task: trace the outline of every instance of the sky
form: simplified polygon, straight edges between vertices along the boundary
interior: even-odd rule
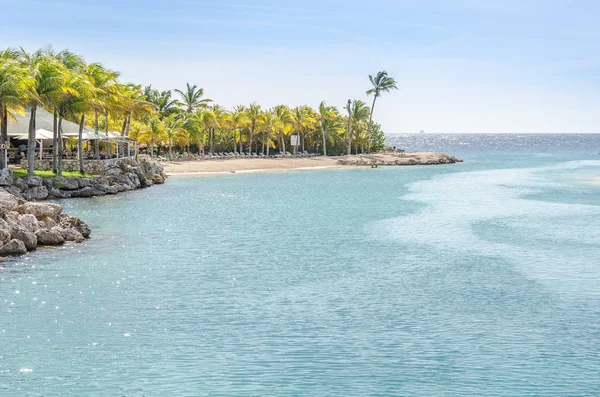
[[[22,47],[29,51],[50,45],[57,50],[67,48],[82,55],[89,62],[101,62],[107,67],[120,71],[123,81],[153,86],[158,89],[184,88],[187,82],[203,87],[208,98],[228,107],[257,101],[267,108],[279,104],[316,106],[323,100],[340,108],[350,99],[360,99],[370,104],[368,75],[383,70],[396,79],[399,89],[377,99],[374,116],[386,133],[436,132],[453,133],[600,133],[600,2],[595,0],[383,0],[359,1],[305,0],[301,1],[181,0],[28,0],[10,1],[0,0],[2,12],[0,47]]]

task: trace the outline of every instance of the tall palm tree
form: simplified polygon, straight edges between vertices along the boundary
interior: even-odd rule
[[[187,113],[192,113],[201,107],[206,107],[213,100],[205,98],[202,98],[204,94],[204,88],[197,88],[197,85],[193,85],[193,86],[186,82],[186,88],[184,91],[177,89],[173,90],[179,94],[182,100],[184,106]]]
[[[293,127],[293,121],[292,116],[290,110],[287,106],[283,105],[277,105],[273,111],[278,121],[277,126],[279,137],[280,144],[279,145],[279,151],[284,154],[286,150],[285,140],[285,136],[290,132]]]
[[[151,158],[154,158],[154,146],[158,143],[162,141],[164,137],[165,126],[163,122],[156,116],[151,116],[148,121],[144,126],[144,128],[140,134],[139,137],[141,141],[149,145],[150,149],[150,154]]]
[[[368,76],[372,86],[366,93],[374,96],[370,112],[369,127],[369,133],[371,133],[372,120],[376,99],[382,95],[382,93],[386,93],[393,89],[397,89],[396,82],[394,78],[388,76],[387,71],[380,71],[374,76],[370,75]]]
[[[38,106],[45,104],[50,107],[55,107],[57,97],[69,90],[65,84],[70,74],[66,67],[60,61],[53,57],[47,55],[44,51],[39,50],[32,54],[27,53],[21,49],[21,55],[24,63],[28,69],[33,80],[32,95],[29,96],[27,103],[30,109],[30,118],[28,134],[28,149],[27,153],[28,163],[28,172],[29,176],[34,176],[34,161],[36,142],[35,138],[36,126],[36,114]]]
[[[318,113],[318,121],[321,129],[323,146],[323,155],[327,157],[327,138],[326,134],[327,130],[327,121],[334,119],[337,115],[337,111],[336,111],[335,107],[327,105],[325,101],[323,101],[319,104]]]
[[[121,137],[125,138],[128,134],[132,117],[141,119],[150,114],[154,113],[156,105],[146,100],[141,91],[141,86],[131,84],[119,85],[119,107],[121,108],[123,119],[121,130]],[[119,145],[120,149],[124,150],[124,146]]]
[[[240,132],[239,136],[239,140],[240,144],[239,153],[242,153],[242,137],[241,130],[247,125],[248,121],[244,106],[240,105],[241,106],[236,106],[230,116],[229,121],[230,127],[233,132],[233,144],[234,152],[237,152],[236,145],[237,133],[238,129]]]
[[[362,132],[368,129],[368,121],[370,118],[370,111],[368,105],[363,101],[359,100],[355,100],[351,102],[349,100],[349,107],[346,108],[349,110],[349,138],[348,143],[350,152],[350,146],[355,137],[359,137]],[[357,153],[356,144],[355,146],[355,153]]]
[[[95,142],[95,155],[96,159],[100,159],[100,153],[99,144],[100,140],[99,129],[99,116],[104,113],[106,121],[106,131],[108,131],[108,115],[115,102],[115,98],[118,98],[119,88],[118,81],[119,73],[106,68],[99,63],[93,63],[88,65],[87,72],[97,92],[97,101],[93,103],[94,121],[95,133],[96,137]]]
[[[271,137],[278,129],[282,128],[281,121],[278,117],[274,110],[270,110],[265,112],[263,118],[263,122],[262,127],[264,136],[263,140],[265,140],[266,148],[266,155],[269,156],[271,143]]]
[[[186,141],[186,136],[187,132],[184,126],[184,118],[180,115],[176,114],[172,114],[164,120],[164,136],[167,141],[168,145],[169,153],[169,161],[173,161],[173,154],[172,149],[173,143],[177,142]]]
[[[252,154],[252,147],[253,137],[255,132],[260,125],[263,117],[263,114],[261,110],[261,106],[255,102],[250,104],[246,110],[246,116],[248,120],[250,125],[249,136],[249,143],[248,154]]]
[[[32,94],[31,90],[33,81],[27,70],[20,61],[18,51],[9,49],[0,52],[0,139],[3,143],[8,141],[8,122],[9,118],[14,118],[14,113],[24,114],[24,109],[23,104],[26,100],[28,95]],[[3,149],[0,161],[0,168],[4,168],[7,162],[7,151]]]
[[[172,114],[181,112],[180,106],[182,106],[181,102],[177,100],[172,98],[172,91],[170,90],[162,91],[160,92],[151,88],[151,86],[146,86],[143,91],[143,100],[144,100],[153,104],[158,115],[161,120],[168,116]]]
[[[215,129],[223,129],[227,124],[227,120],[229,116],[229,112],[221,105],[215,104],[210,109],[214,116],[214,125],[210,129],[210,152],[214,154],[214,141]]]
[[[204,108],[200,108],[194,113],[194,117],[197,128],[198,135],[196,136],[196,140],[199,146],[201,146],[203,152],[205,147],[207,136],[207,132],[209,135],[212,129],[218,126],[217,121],[213,112],[209,109]]]
[[[73,75],[67,84],[71,89],[70,92],[64,95],[58,102],[59,115],[60,115],[59,123],[62,124],[62,118],[69,115],[79,118],[79,124],[77,150],[79,165],[79,169],[81,174],[85,173],[84,167],[83,150],[83,130],[85,123],[87,113],[91,111],[96,103],[98,91],[95,86],[90,76],[86,72],[88,68],[84,68],[84,72]],[[62,174],[62,145],[59,145],[59,151],[57,172],[60,177]],[[61,128],[58,128],[58,134],[59,142],[62,142],[62,133]]]
[[[313,129],[316,120],[314,119],[310,110],[307,106],[299,106],[292,109],[292,122],[294,126],[295,131],[301,139],[302,143],[302,149],[304,152],[304,138],[305,132]],[[294,153],[297,154],[298,146],[297,144],[294,148]]]

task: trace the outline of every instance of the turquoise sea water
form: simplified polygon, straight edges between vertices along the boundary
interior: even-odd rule
[[[172,178],[164,185],[117,196],[62,201],[66,211],[89,221],[94,235],[85,244],[35,252],[0,264],[0,396],[229,396],[234,395],[395,396],[600,396],[600,184],[600,135],[519,137],[393,136],[389,141],[410,149],[441,149],[460,155],[466,163],[446,166],[310,171],[200,178]]]

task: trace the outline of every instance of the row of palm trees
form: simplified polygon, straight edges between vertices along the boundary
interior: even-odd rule
[[[322,101],[316,109],[306,106],[289,107],[282,104],[265,110],[257,103],[237,106],[229,110],[205,97],[204,90],[196,85],[187,84],[184,90],[158,91],[149,86],[119,83],[119,73],[109,69],[98,63],[86,63],[81,56],[66,50],[56,52],[51,49],[42,49],[30,54],[23,50],[10,48],[0,52],[0,139],[7,142],[7,124],[18,114],[24,114],[27,108],[30,112],[28,135],[28,173],[33,176],[35,147],[36,113],[40,107],[54,114],[53,133],[54,141],[53,164],[55,172],[62,175],[62,121],[68,120],[79,124],[78,156],[81,173],[84,168],[82,135],[84,126],[91,126],[97,132],[119,130],[122,136],[146,144],[151,155],[165,148],[173,159],[173,150],[194,151],[208,151],[258,152],[268,155],[274,150],[280,152],[295,150],[319,152],[325,155],[334,154],[369,152],[383,147],[383,134],[379,125],[372,121],[376,100],[384,93],[396,88],[396,82],[384,72],[369,77],[372,87],[366,93],[374,96],[371,108],[362,100],[349,101],[343,111]],[[95,139],[94,150],[96,158],[100,158],[100,141]],[[297,137],[298,142],[291,150],[292,136]],[[124,147],[117,146],[117,150],[123,151]],[[0,167],[6,163],[0,160]]]

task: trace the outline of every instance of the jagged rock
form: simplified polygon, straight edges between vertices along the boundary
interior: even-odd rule
[[[16,197],[3,189],[0,189],[0,216],[10,211],[14,211],[18,206],[18,202]]]
[[[35,187],[42,186],[43,184],[43,180],[41,177],[35,176],[30,176],[25,179],[25,181],[29,187]]]
[[[38,224],[40,228],[51,229],[57,226],[59,224],[52,219],[52,218],[47,217],[38,221]],[[65,216],[67,215],[62,215]]]
[[[28,189],[23,192],[23,197],[27,200],[42,200],[47,198],[49,194],[48,189],[44,186],[35,186]]]
[[[9,185],[11,186],[3,186],[2,188],[7,192],[17,197],[21,198],[22,196],[22,191],[17,187],[13,185]]]
[[[8,186],[12,185],[13,175],[13,171],[9,168],[5,168],[1,170],[0,171],[0,186]]]
[[[38,220],[48,217],[56,220],[60,216],[62,212],[62,208],[60,205],[53,203],[47,203],[25,202],[25,203],[17,207],[17,211],[22,214],[31,214],[35,216]]]
[[[11,239],[11,237],[10,232],[4,229],[0,229],[0,245],[5,244],[7,244]]]
[[[13,239],[0,247],[0,255],[21,255],[26,253],[27,249],[22,241],[15,239]]]
[[[152,177],[152,182],[155,184],[163,184],[165,181],[164,177],[162,175],[158,174],[153,174]]]
[[[58,189],[54,187],[52,187],[49,192],[48,196],[54,198],[60,198],[60,199],[64,198],[68,198],[72,197],[72,191],[63,191]]]
[[[20,225],[12,225],[9,229],[12,238],[19,240],[23,242],[27,250],[36,250],[38,243],[38,241],[36,237],[37,233],[35,234],[27,230],[24,226]]]
[[[16,178],[13,183],[13,186],[17,187],[18,189],[22,191],[27,189],[28,187],[28,185],[26,181],[22,178]]]
[[[76,217],[68,216],[70,215],[63,214],[60,219],[60,227],[67,229],[73,228],[77,230],[83,237],[87,238],[90,236],[91,232],[88,225],[80,219]]]
[[[38,220],[37,219],[34,215],[30,214],[19,215],[19,220],[22,226],[30,232],[35,233],[39,228]]]
[[[60,228],[54,229],[59,232],[62,236],[65,241],[70,241],[79,243],[84,241],[85,239],[81,233],[78,230],[69,228],[68,229]]]
[[[78,184],[79,188],[90,187],[92,186],[92,180],[88,178],[73,178],[76,179]]]
[[[51,246],[64,244],[65,240],[61,233],[56,229],[41,229],[36,232],[35,235],[37,237],[37,241],[39,245],[49,245]]]
[[[52,183],[55,188],[62,190],[76,190],[80,188],[79,184],[77,180],[82,178],[66,177],[62,177],[58,176],[53,178],[51,179],[53,179]]]
[[[85,187],[79,190],[73,191],[70,193],[71,197],[91,197],[99,195],[96,189],[95,189],[91,187]]]

